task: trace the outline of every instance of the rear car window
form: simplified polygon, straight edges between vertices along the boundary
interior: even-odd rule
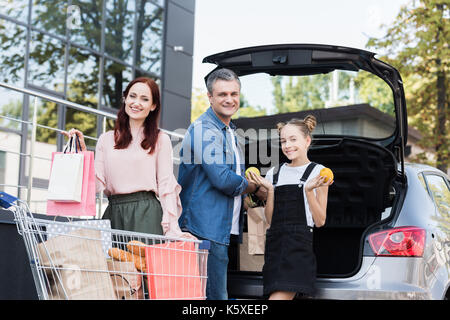
[[[318,125],[312,134],[335,135],[341,135],[380,139],[386,138],[392,135],[395,129],[395,108],[392,90],[382,79],[368,72],[362,70],[358,72],[350,71],[336,70],[330,73],[305,76],[298,76],[280,75],[274,76],[264,73],[259,73],[240,77],[242,85],[241,107],[235,118],[246,118],[258,116],[291,113],[312,110],[321,110],[318,119]]]
[[[449,187],[445,181],[443,177],[436,175],[427,175],[426,177],[428,185],[430,189],[434,199],[436,205],[441,214],[449,215],[450,211],[450,192]]]
[[[422,186],[427,193],[428,193],[428,191],[426,183],[422,174],[420,172],[418,175],[419,182],[420,181]]]

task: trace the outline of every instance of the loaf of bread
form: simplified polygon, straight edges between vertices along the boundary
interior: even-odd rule
[[[118,248],[112,248],[108,250],[108,254],[114,259],[119,261],[130,262],[134,262],[136,269],[142,272],[146,272],[146,265],[145,260],[142,256],[136,255],[130,252],[122,250]]]
[[[128,251],[136,255],[143,257],[145,257],[145,247],[147,246],[146,244],[139,241],[132,240],[134,241],[128,241],[127,247]]]

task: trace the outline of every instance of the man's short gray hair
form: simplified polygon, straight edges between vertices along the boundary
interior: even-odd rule
[[[241,87],[241,83],[236,73],[229,69],[223,68],[213,71],[208,77],[206,83],[207,89],[209,94],[212,94],[213,88],[215,81],[220,80],[231,81],[235,80],[239,83],[239,88]]]

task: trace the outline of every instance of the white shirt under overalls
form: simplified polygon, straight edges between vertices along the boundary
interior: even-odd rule
[[[238,195],[234,197],[233,215],[232,222],[231,234],[238,235],[239,235],[239,221],[240,213],[242,202],[242,195]],[[241,169],[240,167],[241,161],[240,157],[239,152],[236,146],[236,139],[233,130],[229,127],[228,126],[228,131],[231,137],[232,146],[234,155],[235,155],[236,165],[236,174],[240,176],[241,174]]]
[[[291,167],[284,163],[280,168],[278,179],[276,186],[278,186],[294,184],[298,185],[300,182],[300,180],[309,164],[309,163],[302,166],[295,167]],[[305,188],[303,188],[303,192],[305,207],[307,225],[313,228],[314,223],[305,192]],[[305,183],[305,184],[311,179],[317,176],[324,167],[323,165],[317,164],[312,171],[309,176]],[[273,177],[274,167],[267,172],[265,177],[269,182],[273,183]]]

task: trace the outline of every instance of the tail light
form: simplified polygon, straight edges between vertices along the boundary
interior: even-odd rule
[[[375,233],[369,236],[369,243],[376,256],[398,256],[419,257],[423,255],[426,234],[425,230],[417,227],[399,227]]]

